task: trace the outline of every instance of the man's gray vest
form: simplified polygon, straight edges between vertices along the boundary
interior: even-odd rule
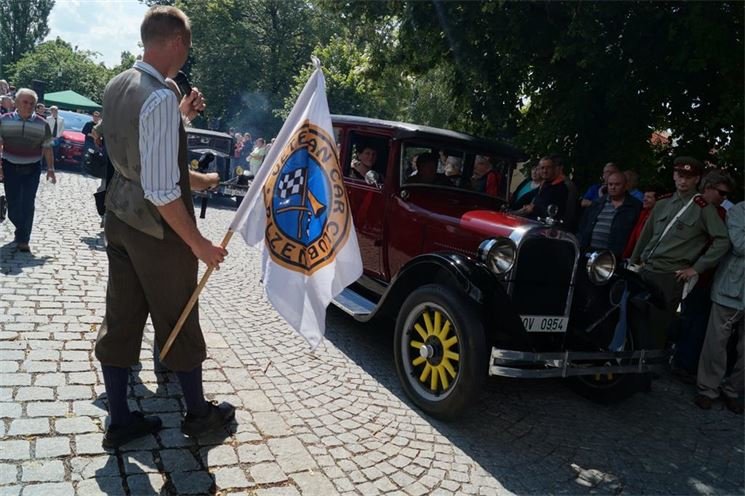
[[[164,223],[156,207],[144,197],[144,191],[140,180],[141,166],[139,142],[139,119],[142,106],[150,95],[157,90],[170,88],[154,77],[138,69],[132,68],[115,77],[107,85],[103,97],[104,131],[104,141],[108,155],[116,172],[107,188],[106,199],[106,209],[132,227],[159,239],[164,239]],[[183,124],[179,125],[179,137],[178,163],[180,174],[179,184],[182,198],[190,215],[194,216],[188,176],[187,157],[187,142]]]

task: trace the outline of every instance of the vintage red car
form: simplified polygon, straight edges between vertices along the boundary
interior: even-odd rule
[[[666,360],[667,354],[646,338],[644,310],[655,299],[634,274],[618,268],[611,252],[581,253],[577,239],[551,218],[532,221],[504,212],[510,181],[516,163],[525,159],[522,153],[508,145],[450,131],[403,123],[348,116],[331,116],[364,266],[364,276],[334,299],[335,304],[361,322],[383,315],[395,319],[394,358],[403,388],[416,405],[437,418],[453,418],[463,411],[478,392],[487,375],[534,378],[567,377],[578,391],[596,400],[613,401],[634,393],[646,381],[651,367]],[[475,163],[486,157],[500,180],[496,195],[474,191],[470,180]],[[437,179],[424,184],[414,171],[415,156],[437,157]],[[443,174],[451,161],[461,166],[460,177]],[[622,310],[629,316],[630,325],[617,327]]]

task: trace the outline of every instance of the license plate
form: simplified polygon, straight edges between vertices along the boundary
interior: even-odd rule
[[[228,186],[225,186],[224,190],[223,191],[225,195],[230,196],[245,196],[247,190],[242,188],[236,188]]]
[[[527,332],[552,332],[559,333],[566,332],[568,323],[568,317],[544,316],[524,315],[520,317]]]

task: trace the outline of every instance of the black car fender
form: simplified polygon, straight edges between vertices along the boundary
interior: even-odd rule
[[[527,342],[527,335],[518,315],[513,311],[510,298],[500,280],[481,263],[463,254],[455,252],[438,252],[421,255],[412,259],[402,267],[380,299],[375,313],[382,313],[395,318],[404,300],[415,290],[423,285],[437,283],[460,292],[474,302],[481,313],[481,318],[487,334],[487,341],[494,342],[506,339],[518,346]]]

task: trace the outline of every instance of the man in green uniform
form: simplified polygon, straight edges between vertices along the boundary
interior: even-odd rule
[[[653,311],[649,318],[657,347],[665,346],[667,332],[676,310],[682,299],[685,285],[694,286],[700,273],[715,266],[729,249],[729,240],[726,227],[714,208],[699,195],[696,187],[704,170],[701,162],[691,157],[677,157],[674,162],[674,178],[676,190],[671,197],[658,201],[646,223],[630,259],[631,264],[641,265],[640,275],[643,280],[659,289],[664,299],[665,307],[663,311]]]

